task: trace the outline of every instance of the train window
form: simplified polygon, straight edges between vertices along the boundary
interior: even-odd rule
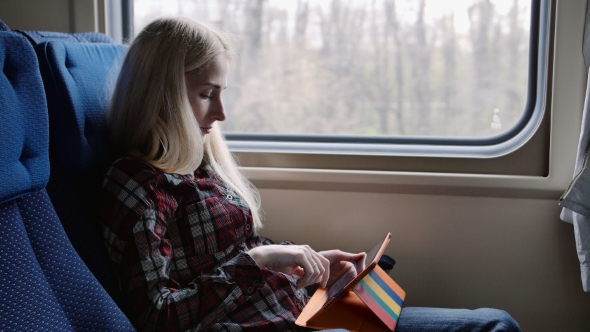
[[[515,150],[531,138],[542,122],[545,102],[549,25],[548,13],[549,1],[503,0],[315,0],[283,1],[279,0],[134,0],[133,17],[136,32],[156,17],[164,15],[181,15],[210,23],[234,36],[239,45],[225,99],[228,116],[222,127],[232,150],[253,152],[391,156],[498,157]]]

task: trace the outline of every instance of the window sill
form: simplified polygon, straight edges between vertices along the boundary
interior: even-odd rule
[[[548,176],[521,176],[499,175],[443,173],[397,172],[375,171],[303,169],[243,167],[242,171],[258,189],[268,189],[363,192],[368,193],[397,193],[423,195],[467,196],[488,197],[551,199],[558,200],[568,183],[566,180]]]

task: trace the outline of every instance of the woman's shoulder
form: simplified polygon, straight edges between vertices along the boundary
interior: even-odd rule
[[[103,182],[103,187],[109,187],[114,189],[119,188],[124,188],[133,191],[141,187],[152,187],[163,180],[165,174],[144,160],[130,156],[125,156],[117,159],[111,164],[106,173]]]
[[[109,173],[115,170],[121,171],[132,174],[137,173],[149,173],[156,174],[163,173],[147,162],[139,158],[131,156],[124,156],[116,159],[110,166],[108,171]]]
[[[105,206],[114,206],[125,207],[124,210],[130,210],[137,214],[141,214],[146,208],[167,197],[168,193],[167,186],[161,184],[166,182],[165,174],[148,163],[138,158],[129,156],[125,156],[117,159],[111,164],[104,177],[102,185],[102,191],[101,198]]]
[[[172,188],[195,181],[194,174],[184,175],[173,173],[168,173],[161,170],[147,162],[139,158],[131,156],[125,156],[117,159],[112,163],[106,174],[103,185],[107,185],[109,181],[114,181],[120,186],[124,187],[128,190],[132,189],[138,186],[149,187],[159,187],[160,192],[166,188]]]

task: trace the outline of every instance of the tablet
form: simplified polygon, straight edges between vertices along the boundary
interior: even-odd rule
[[[330,286],[327,292],[327,298],[323,307],[326,308],[338,298],[348,291],[363,278],[366,274],[370,272],[379,261],[389,242],[391,237],[391,233],[386,233],[388,234],[371,249],[367,251],[365,256],[355,263],[355,270],[343,275],[335,282]]]
[[[366,332],[390,332],[394,330],[397,320],[390,314],[391,310],[399,317],[405,296],[405,292],[377,265],[383,254],[391,238],[391,234],[387,233],[360,261],[355,263],[355,270],[349,274],[343,276],[328,288],[318,288],[305,306],[295,322],[299,326],[323,330],[325,329],[344,328],[351,331]],[[379,293],[381,302],[377,302],[371,292],[378,288],[385,291]],[[398,301],[393,298],[392,293],[399,297]]]

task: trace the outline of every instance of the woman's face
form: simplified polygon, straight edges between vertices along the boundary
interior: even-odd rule
[[[222,55],[218,55],[212,61],[208,67],[203,70],[195,70],[185,73],[187,85],[187,92],[190,105],[201,129],[203,135],[209,134],[215,121],[224,121],[226,116],[221,96],[222,92],[227,86],[227,78],[229,67],[226,57]]]

